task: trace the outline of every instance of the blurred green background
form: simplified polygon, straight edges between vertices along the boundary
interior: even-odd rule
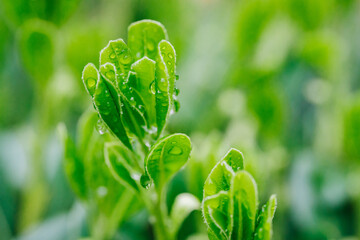
[[[187,166],[172,182],[168,200],[170,206],[175,195],[181,192],[190,192],[201,200],[203,183],[212,166],[233,146],[244,153],[248,169],[257,180],[262,204],[272,192],[278,195],[278,208],[274,221],[274,239],[360,239],[360,1],[354,0],[105,0],[0,0],[0,239],[75,239],[88,236],[89,231],[84,206],[77,201],[64,176],[62,146],[55,127],[62,121],[74,135],[79,117],[91,104],[81,81],[82,68],[89,62],[97,63],[99,52],[111,39],[126,38],[128,25],[136,20],[153,19],[163,23],[177,52],[181,109],[170,119],[169,132],[183,132],[191,136],[194,145],[191,159]],[[119,227],[115,239],[154,239],[144,211],[135,214]],[[178,239],[199,239],[206,230],[199,212],[195,212],[184,222]]]

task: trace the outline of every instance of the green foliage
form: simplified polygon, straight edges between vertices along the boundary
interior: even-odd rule
[[[257,215],[258,199],[258,195],[256,182],[250,174],[244,170],[244,165],[242,153],[235,149],[231,149],[220,162],[217,163],[209,175],[204,186],[204,193],[202,205],[203,216],[208,227],[208,235],[210,239],[232,239],[236,240],[261,239],[270,239],[272,232],[272,220],[276,206],[276,198],[273,194],[268,203],[264,205],[261,211]]]
[[[150,151],[148,156],[145,162],[146,169],[149,175],[154,182],[155,186],[158,190],[162,189],[166,182],[168,182],[171,177],[182,168],[189,158],[190,153],[191,149],[191,144],[190,140],[186,135],[182,134],[174,134],[158,141],[153,147]]]
[[[129,48],[122,39],[111,41],[100,53],[100,66],[99,70],[92,64],[88,64],[84,69],[82,78],[85,86],[93,100],[95,107],[101,118],[114,135],[116,135],[123,144],[130,149],[134,148],[131,139],[135,136],[144,149],[148,149],[146,144],[153,143],[161,134],[166,124],[167,119],[174,108],[176,95],[175,86],[175,70],[176,58],[175,51],[171,44],[167,41],[167,34],[165,28],[158,22],[147,20],[143,20],[129,26]]]

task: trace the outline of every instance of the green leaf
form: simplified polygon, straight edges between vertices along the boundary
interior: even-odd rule
[[[150,20],[143,20],[134,23],[129,26],[128,31],[128,44],[131,51],[136,60],[140,59],[145,56],[153,60],[156,60],[157,52],[157,47],[160,41],[167,38],[167,34],[166,30],[162,24],[156,21]]]
[[[191,149],[191,143],[189,137],[184,134],[174,134],[160,140],[154,145],[150,151],[145,163],[146,168],[148,173],[153,181],[157,190],[161,190],[165,184],[174,174],[180,170],[182,166],[186,163],[189,157]]]
[[[203,214],[205,221],[208,226],[208,234],[210,239],[229,239],[231,231],[231,224],[232,218],[231,220],[232,213],[231,202],[231,198],[227,191],[221,191],[216,194],[208,197],[204,199],[202,204]]]
[[[148,125],[155,125],[155,90],[153,85],[155,78],[155,62],[147,57],[144,57],[136,62],[132,65],[132,69],[135,73],[135,81],[132,82],[134,90],[141,96],[141,100],[145,103],[145,109],[148,114]]]
[[[26,69],[41,89],[43,88],[49,80],[53,73],[54,65],[54,42],[53,37],[54,31],[54,26],[47,22],[39,20],[28,20],[21,29],[20,39],[20,47],[21,55],[24,65]]]
[[[232,177],[234,176],[235,172],[244,169],[244,165],[243,156],[241,152],[235,149],[230,149],[228,153],[224,157],[222,160],[217,163],[210,173],[204,184],[204,199],[208,197],[216,194],[221,191],[228,191],[230,188]]]
[[[164,40],[159,43],[158,50],[158,57],[156,63],[155,81],[156,97],[156,112],[157,116],[156,120],[158,129],[158,135],[159,137],[165,126],[168,117],[170,113],[173,106],[174,93],[175,81],[175,66],[176,56],[175,51],[172,45],[167,41]]]
[[[119,97],[116,93],[115,87],[111,82],[107,80],[102,76],[97,83],[95,92],[94,97],[94,102],[99,114],[101,118],[106,124],[111,131],[122,141],[122,143],[130,149],[132,149],[132,147],[126,131],[120,117],[119,101],[120,101]]]
[[[132,169],[131,165],[132,161],[127,149],[121,145],[114,143],[106,143],[104,151],[105,161],[111,172],[115,178],[117,180],[124,185],[129,187],[137,191],[139,190],[136,182],[131,173]],[[135,177],[137,175],[140,179],[140,174],[133,173]]]
[[[85,181],[84,170],[85,172],[83,160],[78,155],[76,147],[72,140],[69,136],[65,125],[60,123],[58,126],[58,131],[61,139],[63,143],[64,153],[64,165],[65,173],[69,182],[70,186],[80,199],[85,200],[87,197],[87,185]]]
[[[95,92],[97,83],[99,81],[100,77],[99,73],[94,64],[90,63],[84,67],[84,69],[82,73],[82,79],[85,87],[91,97],[94,97]]]
[[[267,203],[262,207],[261,211],[258,215],[256,223],[256,227],[254,235],[254,240],[270,240],[272,236],[272,222],[277,206],[277,200],[275,195],[272,195]]]
[[[174,235],[176,235],[180,228],[182,223],[191,212],[200,208],[200,202],[196,197],[189,193],[182,193],[177,196],[174,203],[171,211],[170,218],[172,221],[172,228],[171,228]]]
[[[133,62],[133,58],[130,50],[126,44],[122,39],[117,39],[119,40],[113,40],[109,42],[107,46],[103,49],[101,50],[100,55],[100,66],[105,64],[107,63],[111,63],[115,66],[118,73],[121,77],[121,81],[118,83],[120,84],[126,79],[131,65]]]
[[[231,195],[233,202],[233,213],[232,230],[231,239],[235,240],[246,239],[251,239],[255,228],[255,221],[257,209],[258,202],[258,198],[257,187],[256,183],[252,176],[246,171],[238,171],[232,180],[231,187]]]

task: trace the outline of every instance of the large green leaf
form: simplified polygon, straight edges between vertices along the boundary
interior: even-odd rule
[[[230,193],[233,201],[232,228],[231,239],[236,240],[245,239],[251,239],[255,228],[255,221],[257,209],[258,202],[258,198],[257,187],[256,183],[252,176],[246,171],[238,171],[232,180]]]
[[[256,222],[256,227],[254,235],[254,240],[270,240],[272,236],[272,221],[276,210],[277,204],[277,200],[275,195],[272,195],[267,203],[262,207],[261,211],[258,215]]]
[[[160,41],[167,38],[167,33],[163,25],[157,21],[147,20],[143,20],[134,23],[129,26],[128,31],[128,45],[136,60],[146,56],[153,60],[156,60],[157,52],[157,47]]]
[[[189,137],[184,134],[178,134],[180,133],[171,135],[160,140],[152,147],[145,162],[146,169],[151,178],[154,182],[156,188],[160,190],[173,175],[181,169],[187,161],[189,157],[191,149],[191,143]]]
[[[140,174],[135,174],[132,169],[131,165],[132,161],[127,149],[121,145],[114,143],[106,143],[104,151],[105,161],[111,172],[115,178],[121,183],[137,191],[139,190],[138,186],[135,180],[137,180],[140,178]]]

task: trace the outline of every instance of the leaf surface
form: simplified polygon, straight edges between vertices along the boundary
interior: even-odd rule
[[[157,55],[157,47],[160,41],[167,38],[167,34],[166,30],[162,24],[156,21],[150,20],[143,20],[134,23],[129,26],[128,31],[128,44],[136,60],[138,60],[145,56],[149,57],[150,59],[155,60]]]
[[[174,134],[160,140],[154,145],[150,151],[145,163],[147,171],[154,183],[157,190],[161,190],[165,183],[177,172],[181,169],[187,161],[189,157],[191,149],[191,143],[189,137],[184,134]]]
[[[277,206],[277,200],[275,195],[272,195],[267,203],[263,205],[263,206],[260,213],[258,214],[254,236],[254,240],[270,240],[272,236],[272,222]]]
[[[125,148],[121,145],[114,143],[106,143],[104,151],[105,161],[111,172],[115,178],[121,183],[137,191],[139,190],[135,180],[132,176],[132,170],[130,165],[132,161],[130,158],[129,154]]]
[[[238,171],[232,180],[231,189],[230,193],[232,198],[233,204],[233,213],[232,230],[231,239],[235,240],[244,239],[251,239],[255,228],[255,221],[257,209],[258,201],[258,196],[256,183],[252,176],[248,172],[244,171]]]

